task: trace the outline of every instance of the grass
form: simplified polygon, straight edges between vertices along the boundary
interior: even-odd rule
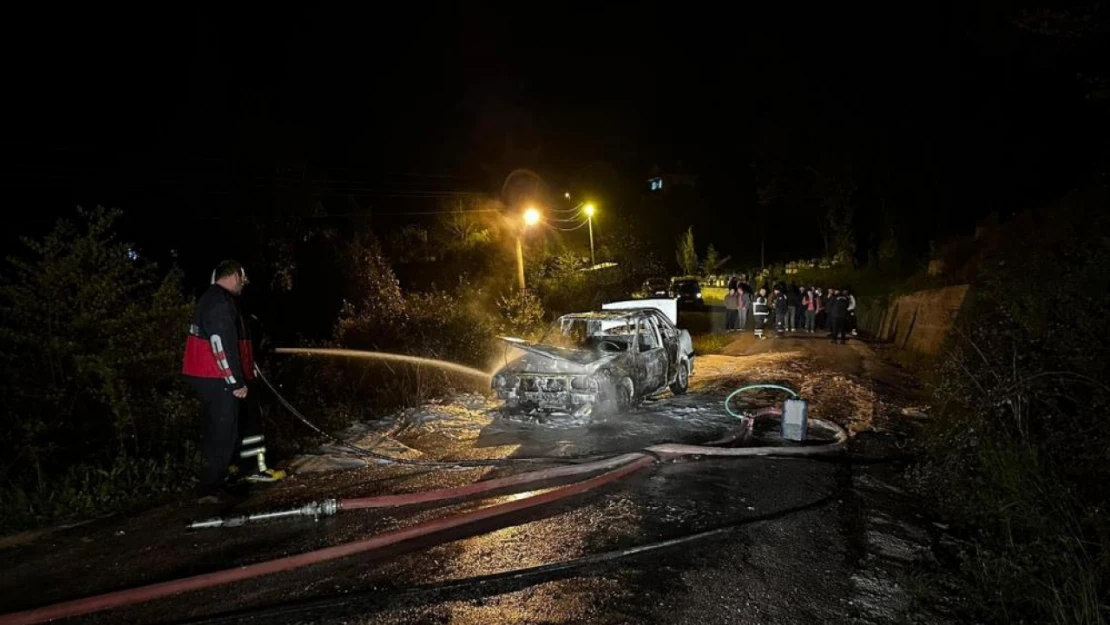
[[[169,496],[194,485],[193,468],[189,462],[167,456],[161,460],[119,457],[108,467],[78,465],[73,467],[64,475],[34,487],[26,488],[11,485],[0,489],[0,509],[5,510],[0,520],[0,533],[23,530],[61,521],[90,518],[104,514],[124,510]],[[193,449],[191,443],[186,443],[183,457],[193,458]]]
[[[735,336],[727,333],[696,334],[692,338],[695,354],[699,355],[718,354],[729,344],[735,339]]]
[[[680,309],[678,316],[678,327],[687,330],[693,335],[709,334],[723,331],[725,327],[724,311],[715,312],[706,310],[698,310]]]
[[[1086,508],[1072,495],[1072,489],[1053,473],[1032,444],[1002,436],[963,415],[944,416],[924,433],[926,443],[934,448],[915,472],[931,483],[944,512],[967,537],[967,547],[961,558],[969,608],[985,623],[1032,622],[1104,625],[1110,621],[1110,607],[1107,603],[1105,548],[1106,527],[1098,511]]]
[[[723,305],[724,298],[727,293],[727,288],[723,287],[717,287],[703,286],[702,288],[703,302],[708,305]]]

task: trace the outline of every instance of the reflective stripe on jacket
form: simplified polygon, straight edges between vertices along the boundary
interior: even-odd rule
[[[247,329],[232,294],[214,283],[197,302],[195,319],[186,342],[182,373],[187,376],[202,378],[221,378],[232,388],[242,387],[246,381],[253,378],[254,369],[253,352]]]
[[[769,314],[769,308],[766,297],[758,296],[754,299],[753,308],[754,315],[765,315]]]
[[[182,373],[187,376],[205,378],[224,378],[225,382],[233,387],[239,385],[228,362],[226,353],[223,349],[222,340],[218,335],[207,340],[191,333],[186,342]],[[250,341],[240,339],[238,343],[238,353],[242,378],[248,381],[254,379],[253,366],[253,349]]]

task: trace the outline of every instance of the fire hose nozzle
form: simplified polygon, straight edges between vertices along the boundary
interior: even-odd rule
[[[338,499],[327,499],[321,501],[308,503],[300,507],[278,511],[263,512],[225,517],[219,517],[190,523],[186,529],[208,529],[226,527],[239,527],[253,522],[290,517],[312,517],[314,522],[323,516],[331,516],[336,514],[339,509]]]
[[[334,516],[339,510],[338,499],[327,499],[317,502],[311,502],[302,507],[302,516],[311,516],[316,520],[322,516]]]
[[[227,522],[228,521],[221,517],[217,517],[200,521],[194,521],[187,526],[187,529],[204,529],[224,527]]]

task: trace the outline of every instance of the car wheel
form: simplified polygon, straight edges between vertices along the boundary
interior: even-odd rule
[[[628,411],[632,406],[634,397],[633,386],[630,379],[626,378],[613,385],[611,392],[607,393],[607,397],[598,404],[598,410],[595,414],[607,416],[613,416],[622,414]]]
[[[674,395],[682,395],[687,392],[689,384],[689,378],[690,366],[688,360],[684,359],[680,361],[676,377],[675,382],[670,385],[670,389]]]
[[[617,386],[616,393],[616,403],[619,410],[626,410],[632,406],[634,397],[634,388],[631,380],[626,378]]]

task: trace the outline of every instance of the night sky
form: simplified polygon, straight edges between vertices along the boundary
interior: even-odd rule
[[[116,206],[126,211],[130,236],[156,256],[171,246],[205,266],[236,251],[232,240],[190,251],[187,233],[233,228],[237,220],[306,213],[321,198],[327,211],[401,213],[436,209],[436,199],[448,191],[496,191],[508,170],[529,166],[552,186],[590,194],[600,201],[599,229],[624,227],[613,215],[635,221],[653,164],[699,175],[698,198],[644,235],[664,246],[688,226],[742,263],[757,263],[760,231],[767,237],[768,261],[821,255],[813,211],[796,202],[759,206],[755,189],[774,175],[803,195],[806,171],[818,170],[855,181],[860,244],[873,247],[881,231],[893,226],[913,250],[970,231],[977,219],[992,212],[1007,215],[1056,197],[1088,176],[1106,129],[1105,117],[1092,109],[1077,74],[1078,52],[1013,26],[1021,8],[994,1],[850,8],[781,5],[711,9],[683,3],[618,5],[384,5],[352,12],[204,9],[192,5],[161,13],[83,9],[9,15],[4,34],[6,109],[0,186],[18,214],[11,232],[39,232],[78,204]]]

